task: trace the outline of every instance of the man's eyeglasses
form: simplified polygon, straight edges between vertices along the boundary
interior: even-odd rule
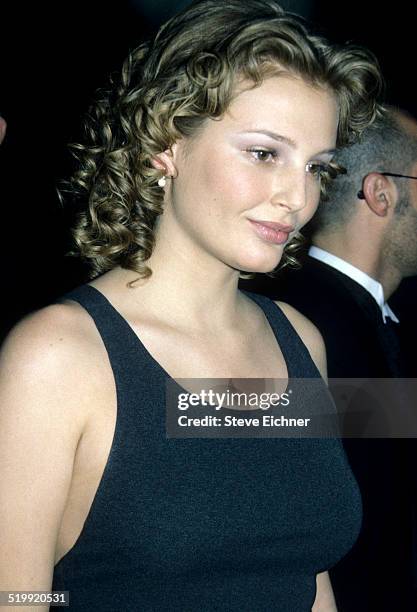
[[[400,178],[404,178],[417,180],[417,176],[411,176],[393,173],[387,172],[379,172],[377,173],[386,176],[388,176]],[[365,199],[365,196],[363,190],[360,190],[357,195],[358,200],[359,199]]]

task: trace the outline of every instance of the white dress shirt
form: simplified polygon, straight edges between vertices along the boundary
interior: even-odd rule
[[[321,261],[345,274],[359,284],[371,294],[376,301],[381,310],[384,323],[386,323],[386,318],[388,317],[398,324],[399,320],[385,300],[383,288],[380,282],[377,281],[353,265],[323,249],[312,245],[309,250],[309,255],[314,258]]]

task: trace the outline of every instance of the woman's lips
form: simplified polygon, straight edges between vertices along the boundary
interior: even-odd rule
[[[284,244],[288,239],[290,232],[294,230],[292,226],[281,224],[273,222],[263,221],[256,221],[249,219],[254,229],[259,236],[265,240],[272,243],[277,244]]]

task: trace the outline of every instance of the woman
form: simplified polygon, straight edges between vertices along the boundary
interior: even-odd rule
[[[326,570],[350,549],[360,528],[360,496],[338,439],[167,439],[165,428],[165,380],[172,378],[257,378],[326,377],[324,342],[315,327],[291,307],[237,290],[240,273],[270,272],[290,254],[294,237],[315,211],[327,179],[336,173],[331,161],[335,147],[353,140],[373,119],[377,111],[375,96],[380,84],[379,70],[371,56],[359,48],[337,49],[307,32],[299,21],[270,0],[216,2],[202,0],[164,25],[153,42],[135,50],[124,65],[121,82],[99,100],[88,122],[89,144],[79,146],[80,167],[71,183],[85,205],[73,230],[77,250],[91,265],[91,281],[21,321],[9,335],[2,354],[2,408],[1,451],[3,458],[1,522],[4,530],[1,588],[69,590],[71,610],[269,611],[336,610]]]

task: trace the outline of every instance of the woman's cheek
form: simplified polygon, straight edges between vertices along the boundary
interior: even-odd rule
[[[251,167],[241,167],[234,172],[229,174],[228,184],[230,193],[234,194],[234,198],[250,206],[254,206],[268,200],[270,196],[270,190],[269,186],[271,181],[267,174],[261,172],[259,168]]]
[[[213,159],[206,159],[200,174],[198,190],[203,198],[210,200],[213,206],[223,201],[227,207],[238,208],[251,208],[260,203],[267,201],[270,196],[269,184],[272,183],[270,174],[263,169],[234,155],[230,156],[225,155],[222,159],[221,155]]]
[[[305,212],[303,216],[300,221],[301,226],[305,225],[310,221],[317,211],[319,203],[319,196],[313,200],[305,209]]]

